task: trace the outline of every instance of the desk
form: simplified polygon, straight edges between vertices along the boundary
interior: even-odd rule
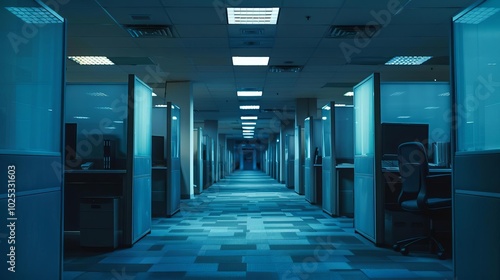
[[[78,169],[68,169],[64,171],[64,231],[71,231],[80,232],[80,206],[81,198],[88,197],[118,197],[117,201],[118,215],[117,227],[119,232],[123,232],[124,219],[125,215],[122,200],[124,192],[126,170],[98,169],[90,169],[86,170]]]

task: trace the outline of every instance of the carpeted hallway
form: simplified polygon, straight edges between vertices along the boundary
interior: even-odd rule
[[[129,249],[120,249],[110,252],[99,252],[70,248],[65,251],[64,279],[257,279],[261,280],[276,279],[309,279],[313,280],[326,279],[453,279],[451,260],[439,260],[433,255],[427,254],[404,256],[386,248],[378,248],[354,232],[352,218],[332,218],[317,206],[309,204],[304,198],[262,173],[254,171],[239,171],[215,184],[194,199],[182,201],[182,211],[171,218],[153,219],[152,232]]]

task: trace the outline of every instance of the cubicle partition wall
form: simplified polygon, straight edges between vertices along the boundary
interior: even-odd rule
[[[347,216],[352,217],[354,212],[353,176],[354,168],[354,135],[353,106],[347,106],[337,107],[333,101],[322,107],[323,141],[322,180],[323,197],[322,202],[323,210],[327,213],[334,216]]]
[[[152,168],[151,155],[152,136],[151,127],[152,105],[152,89],[134,75],[129,75],[128,82],[128,99],[127,130],[127,149],[126,180],[124,192],[125,216],[124,241],[126,245],[131,246],[141,238],[151,231],[151,166]],[[130,228],[132,232],[128,232]]]
[[[63,136],[63,103],[65,75],[65,40],[66,25],[65,20],[39,1],[0,1],[0,8],[0,87],[0,167],[2,171],[2,181],[0,191],[0,216],[2,223],[0,230],[0,260],[2,264],[0,279],[34,279],[44,277],[48,279],[62,279],[62,208],[63,186],[62,188],[64,143]],[[44,15],[43,19],[39,17],[24,16],[24,11],[31,9]]]
[[[378,245],[384,241],[384,219],[383,190],[380,183],[380,155],[376,153],[376,147],[380,147],[380,133],[378,125],[380,122],[380,77],[378,73],[374,73],[354,87],[355,152],[354,189],[354,223],[355,231],[374,243]]]
[[[284,139],[285,143],[284,148],[285,158],[285,169],[284,167],[285,173],[284,177],[285,179],[285,184],[287,188],[293,189],[294,187],[294,170],[295,150],[294,146],[295,142],[295,139],[294,134],[286,134]]]
[[[294,162],[294,189],[297,194],[303,195],[305,190],[304,187],[304,164],[305,158],[304,151],[305,153],[304,138],[304,128],[300,126],[295,126],[294,148],[295,152],[294,153],[295,157]]]
[[[166,198],[165,213],[167,217],[170,217],[180,210],[181,186],[181,174],[180,151],[180,145],[181,141],[180,136],[180,129],[181,115],[180,108],[170,102],[167,102],[167,140],[166,144],[167,158],[167,171]]]
[[[321,203],[322,191],[321,177],[322,137],[322,125],[321,120],[315,119],[311,116],[304,120],[304,144],[305,150],[304,173],[304,187],[305,199],[312,204]]]
[[[203,130],[200,126],[199,128],[194,129],[194,135],[193,133],[194,141],[194,187],[194,193],[199,194],[203,192],[203,135]]]
[[[456,279],[500,279],[500,267],[498,263],[500,256],[500,224],[497,217],[500,212],[500,174],[498,166],[500,159],[500,132],[499,128],[500,112],[500,70],[497,65],[500,58],[498,47],[500,40],[497,35],[500,22],[500,0],[489,0],[469,8],[455,17],[453,22],[454,80],[453,87],[456,94],[454,106],[456,144],[452,150],[456,151],[453,162],[453,196],[454,270]]]

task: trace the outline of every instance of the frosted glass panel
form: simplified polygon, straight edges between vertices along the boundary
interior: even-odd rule
[[[77,139],[76,148],[77,158],[90,160],[93,159],[102,159],[103,155],[103,146],[104,140],[111,140],[115,158],[126,158],[126,125],[128,97],[127,96],[128,88],[127,84],[68,84],[66,88],[65,101],[65,123],[76,123],[77,127]]]
[[[381,83],[381,119],[382,123],[398,123],[429,124],[429,142],[450,142],[451,120],[451,105],[450,88],[448,83],[438,82],[401,82],[387,83]]]
[[[6,7],[9,3],[17,7],[22,4],[43,10],[35,1],[24,1],[23,3],[2,1],[0,8],[0,34],[4,34],[0,42],[0,88],[0,153],[32,153],[55,154],[60,153],[61,141],[61,100],[63,87],[64,43],[64,25],[62,20],[55,16],[50,23],[44,24],[42,28],[27,23],[9,11]],[[35,32],[29,28],[37,28]]]
[[[355,130],[355,155],[374,155],[374,144],[375,140],[374,135],[374,78],[372,75],[354,88],[354,98]]]
[[[171,154],[172,158],[179,158],[180,156],[180,109],[177,105],[172,105],[171,108],[172,112],[172,116],[171,125],[172,129],[171,131],[172,135],[171,144],[172,144],[171,149]]]
[[[151,157],[151,135],[152,127],[151,123],[152,109],[152,89],[137,78],[135,78],[134,87],[135,94],[134,101],[134,125],[135,123],[134,132],[134,156],[142,156]]]
[[[490,0],[471,10],[454,21],[454,36],[456,75],[457,112],[458,122],[457,151],[476,151],[500,149],[500,131],[498,123],[500,119],[500,63],[500,53],[497,48],[500,43],[498,32],[500,24],[500,0]],[[491,13],[487,16],[477,17],[478,12],[486,8],[490,9]]]
[[[332,152],[331,150],[332,146],[332,130],[331,125],[332,127],[331,121],[332,123],[331,116],[331,111],[330,104],[328,104],[323,107],[322,111],[322,115],[323,137],[323,152],[325,157],[330,157]]]

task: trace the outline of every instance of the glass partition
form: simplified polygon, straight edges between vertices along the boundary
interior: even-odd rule
[[[381,88],[381,123],[427,124],[429,127],[429,136],[424,138],[430,143],[439,142],[450,142],[451,120],[451,100],[449,83],[441,82],[382,82],[380,86]]]
[[[177,105],[173,105],[171,106],[172,112],[171,127],[172,129],[171,134],[172,132],[171,139],[172,143],[171,144],[171,156],[174,158],[179,158],[180,156],[180,109]]]
[[[127,117],[127,98],[128,86],[125,82],[124,84],[69,84],[66,86],[65,103],[65,124],[74,124],[76,127],[76,147],[66,147],[66,153],[74,152],[79,162],[86,161],[99,160],[103,158],[104,148],[104,140],[112,140],[111,148],[116,158],[125,159],[127,151],[127,145],[126,141],[127,137],[126,121]]]
[[[322,107],[322,112],[323,134],[323,151],[324,157],[331,157],[332,155],[331,146],[332,148],[332,130],[331,125],[332,127],[331,121],[332,123],[331,116],[331,108],[328,104]]]
[[[500,117],[500,69],[498,64],[500,60],[500,53],[498,49],[498,28],[500,24],[500,1],[489,1],[456,19],[454,23],[455,59],[456,66],[455,81],[458,104],[457,113],[457,125],[460,129],[457,138],[457,151],[479,151],[500,149],[500,129],[498,129],[498,121]]]
[[[374,155],[375,149],[374,141],[375,137],[374,124],[375,124],[373,116],[374,116],[374,84],[373,77],[369,77],[364,81],[356,86],[354,89],[354,100],[355,108],[354,106],[355,124],[355,155],[359,155],[363,156]]]

